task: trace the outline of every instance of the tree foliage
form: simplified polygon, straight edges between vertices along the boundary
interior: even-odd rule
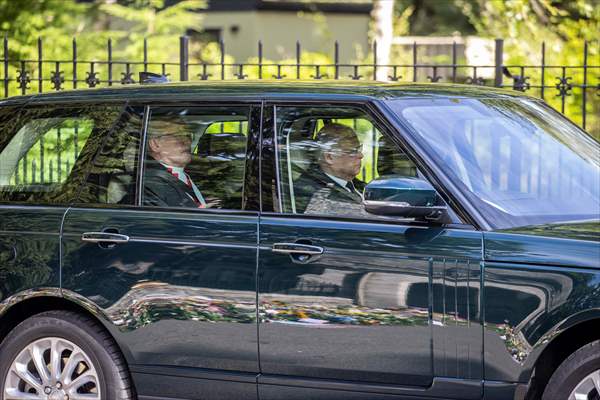
[[[60,66],[67,78],[72,72],[68,61],[73,57],[73,38],[77,37],[78,59],[106,61],[106,48],[108,39],[113,38],[113,60],[142,61],[144,38],[148,44],[148,58],[151,62],[166,63],[178,63],[178,37],[192,30],[200,32],[203,21],[199,10],[206,7],[206,0],[100,0],[86,1],[64,0],[0,0],[0,30],[9,37],[10,60],[37,60],[37,38],[43,38],[43,59],[64,61]],[[600,2],[593,0],[507,0],[499,1],[477,0],[396,0],[395,4],[394,35],[475,35],[491,39],[505,38],[505,65],[541,65],[541,43],[546,42],[545,61],[547,65],[582,65],[584,41],[588,41],[588,64],[600,65],[599,37]],[[220,59],[219,45],[212,43],[208,45],[191,42],[190,53],[192,62],[218,63]],[[600,137],[600,98],[589,88],[587,99],[588,130],[596,137]],[[558,109],[562,108],[561,97],[557,97],[556,80],[563,72],[558,68],[547,68],[545,76],[546,100]],[[566,98],[566,113],[578,123],[582,121],[582,88],[573,87]],[[391,53],[391,63],[408,64],[412,62],[410,52],[403,50]],[[540,85],[540,70],[531,68],[525,71],[532,86]],[[567,76],[572,78],[571,83],[581,83],[583,70],[567,69]],[[598,69],[588,70],[588,85],[597,85],[599,74]],[[357,54],[357,61],[371,63],[372,54]],[[413,76],[409,67],[397,71],[405,80]],[[330,59],[328,54],[308,54],[309,59]],[[176,78],[177,65],[167,65],[166,71]],[[312,68],[304,68],[300,75],[308,77],[316,73]],[[16,76],[19,64],[13,63],[9,72],[11,78]],[[327,26],[325,14],[314,13],[323,26]],[[361,75],[371,77],[369,66],[359,70]],[[244,71],[251,77],[257,75],[254,67]],[[288,78],[296,76],[293,69],[283,71]],[[268,78],[275,74],[272,67],[263,75]],[[449,63],[447,58],[429,60],[440,63]],[[98,66],[99,75],[106,76],[103,66]],[[228,64],[235,60],[228,54],[225,59]],[[17,94],[16,85],[11,85],[11,94]],[[85,76],[86,69],[77,72],[79,77]],[[346,68],[341,75],[345,78],[350,74]],[[51,89],[50,82],[46,81],[44,90]],[[119,77],[123,71],[115,70],[114,75]],[[36,71],[32,63],[28,69]],[[533,88],[530,93],[540,95]],[[212,71],[213,79],[219,75]],[[48,66],[43,73],[48,76]],[[323,72],[334,75],[324,68]]]
[[[0,0],[0,29],[10,40],[10,59],[37,59],[37,38],[43,38],[44,58],[68,59],[72,54],[72,39],[77,37],[79,53],[86,59],[105,59],[107,41],[110,37],[115,42],[115,56],[130,59],[139,59],[143,51],[144,38],[148,39],[149,55],[167,62],[173,59],[171,52],[178,50],[177,37],[185,34],[187,29],[200,27],[202,22],[201,14],[196,11],[206,6],[206,0],[185,0],[177,2],[168,2],[164,0],[97,0],[93,2],[79,2],[72,0],[43,0],[27,1],[27,7],[23,7],[26,1]]]
[[[178,37],[185,34],[187,29],[201,30],[202,16],[198,11],[206,6],[206,2],[202,0],[185,0],[167,5],[165,0],[125,0],[118,2],[105,0],[97,4],[99,11],[98,19],[105,21],[105,30],[109,31],[119,42],[118,55],[124,57],[139,57],[143,52],[144,39],[148,39],[148,55],[150,59],[170,61],[178,58]]]
[[[600,2],[593,0],[506,0],[500,1],[478,0],[396,0],[396,35],[474,35],[491,39],[504,38],[504,65],[542,65],[542,43],[546,44],[544,64],[558,66],[582,66],[584,61],[584,42],[588,42],[588,65],[600,65],[600,44],[598,40],[600,29]],[[600,100],[593,90],[587,89],[587,129],[595,138],[600,138]],[[545,89],[545,99],[557,109],[562,110],[562,100],[554,86],[561,82],[556,79],[562,76],[562,68],[547,68],[544,75],[545,85],[552,86]],[[582,123],[582,88],[573,87],[568,93],[565,106],[566,114],[578,123]],[[566,70],[566,77],[572,77],[568,84],[583,84],[583,68]],[[531,86],[541,85],[541,72],[539,68],[525,70]],[[600,78],[599,69],[589,69],[587,77],[588,85],[597,85]],[[530,93],[540,95],[542,91],[532,89]],[[512,74],[520,74],[520,70],[512,68]]]
[[[505,38],[505,65],[518,64],[540,65],[542,56],[542,43],[546,42],[545,65],[558,65],[581,66],[584,62],[584,43],[588,41],[588,65],[600,65],[600,43],[597,36],[600,31],[600,3],[590,0],[518,0],[496,1],[474,0],[455,0],[481,36]],[[600,100],[593,90],[588,90],[587,120],[587,129],[595,138],[600,139]],[[577,122],[582,122],[582,89],[574,87],[566,98],[567,114]],[[547,68],[546,84],[553,85],[560,83],[558,79],[562,74],[561,68]],[[546,100],[556,108],[562,109],[561,100],[557,95],[558,90],[550,88]],[[572,78],[571,83],[583,83],[583,69],[568,69],[567,76]],[[597,85],[600,78],[599,69],[589,69],[587,75],[588,85]],[[526,75],[530,76],[532,82],[541,82],[540,70],[528,70]]]

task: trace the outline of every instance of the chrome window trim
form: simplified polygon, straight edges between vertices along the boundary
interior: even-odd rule
[[[144,109],[144,115],[142,125],[140,152],[138,155],[138,183],[136,197],[134,205],[141,208],[143,191],[144,186],[143,184],[145,164],[146,140],[147,131],[148,123],[150,115],[150,106],[145,104]]]
[[[280,169],[279,148],[277,138],[278,138],[277,131],[277,105],[273,104],[273,139],[274,150],[275,160],[275,167],[277,186],[278,202],[279,212],[283,212],[282,197],[281,178],[280,173]]]

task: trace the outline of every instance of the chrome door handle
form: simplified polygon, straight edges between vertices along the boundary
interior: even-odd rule
[[[124,235],[115,233],[103,232],[87,232],[82,234],[81,240],[85,242],[96,243],[115,243],[113,244],[122,243],[127,243],[129,240],[129,236]]]
[[[322,247],[310,245],[295,243],[274,243],[272,246],[272,251],[276,253],[290,254],[311,255],[319,255],[323,254],[324,250]]]

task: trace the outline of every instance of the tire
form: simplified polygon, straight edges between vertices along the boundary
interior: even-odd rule
[[[112,339],[99,324],[87,317],[74,312],[58,310],[40,313],[25,320],[11,331],[0,345],[0,400],[19,398],[18,393],[39,393],[41,398],[77,398],[76,394],[90,394],[92,399],[105,400],[134,400],[135,396],[126,364],[118,348]],[[61,355],[53,358],[52,354]]]
[[[600,400],[600,339],[582,347],[573,353],[564,361],[560,365],[551,377],[544,391],[542,398],[544,400],[556,400],[560,399],[571,400],[575,399],[574,392],[577,388],[577,393],[587,394],[589,400]]]

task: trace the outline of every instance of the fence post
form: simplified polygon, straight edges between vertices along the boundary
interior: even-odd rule
[[[456,41],[453,41],[452,50],[452,82],[456,84],[457,72],[457,46]]]
[[[542,100],[544,100],[545,88],[545,42],[542,42],[541,53],[541,96]]]
[[[263,47],[262,42],[260,39],[258,42],[258,79],[262,79],[263,59]]]
[[[336,40],[334,44],[334,62],[335,66],[334,79],[338,80],[339,78],[339,71],[340,67],[339,64],[339,44],[337,40]]]
[[[74,36],[72,40],[73,66],[73,75],[72,73],[73,79],[73,89],[77,88],[77,65],[78,61],[77,46],[76,38]]]
[[[417,80],[417,45],[416,41],[414,42],[413,43],[413,82],[416,82]]]
[[[585,131],[586,127],[587,98],[586,93],[587,89],[588,57],[588,43],[586,40],[584,43],[583,66],[583,74],[582,97],[582,127]]]
[[[189,36],[180,36],[180,61],[179,59],[180,66],[180,81],[188,81],[188,74],[189,52]]]
[[[38,37],[37,43],[38,53],[38,92],[42,94],[43,86],[43,65],[42,58],[43,60],[42,43],[42,38]]]
[[[4,85],[4,97],[8,97],[9,91],[9,80],[8,76],[9,72],[9,66],[8,43],[8,38],[6,34],[5,34],[3,42],[3,51],[4,51],[3,55],[4,73],[4,77],[3,81]]]
[[[221,80],[225,80],[225,45],[223,40],[222,39],[219,41],[220,55],[220,64],[221,76]]]
[[[113,69],[112,50],[112,39],[110,38],[108,39],[107,48],[108,69],[108,86],[112,86],[113,76],[113,72],[112,67]]]
[[[299,41],[297,39],[296,44],[296,79],[300,79],[301,73],[301,45]],[[278,75],[280,75],[279,72]]]
[[[148,47],[147,38],[144,38],[143,45],[143,58],[144,68],[144,72],[147,72],[148,70]]]
[[[377,42],[378,41],[374,40],[373,45],[373,78],[371,79],[376,80],[377,78]]]
[[[494,87],[501,87],[503,83],[503,39],[495,39],[495,72]]]

